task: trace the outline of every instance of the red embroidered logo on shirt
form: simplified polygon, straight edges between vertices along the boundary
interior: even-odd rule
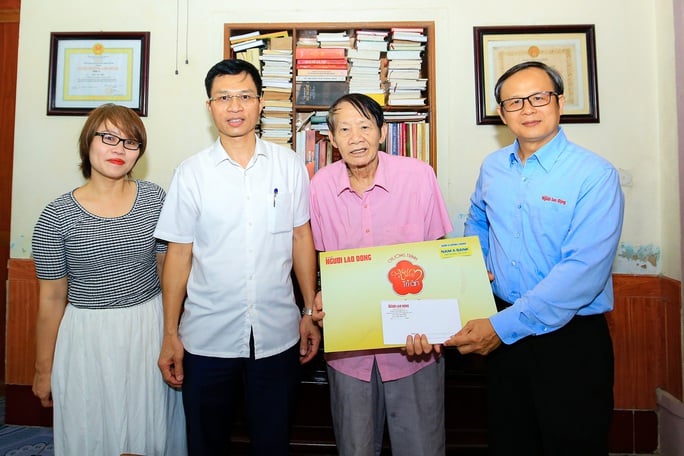
[[[424,270],[419,266],[415,265],[408,261],[402,260],[397,263],[388,273],[388,277],[392,285],[395,292],[401,295],[405,295],[410,293],[415,294],[419,293],[423,287]]]
[[[566,201],[562,199],[549,196],[545,195],[543,195],[542,198],[543,201],[547,202],[551,202],[563,205],[566,205]]]

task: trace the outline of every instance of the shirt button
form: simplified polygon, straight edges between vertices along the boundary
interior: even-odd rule
[[[515,267],[517,266],[517,262],[516,261],[512,261],[511,264],[514,268]]]

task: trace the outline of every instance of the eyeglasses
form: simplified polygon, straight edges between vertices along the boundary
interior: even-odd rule
[[[515,97],[500,101],[500,106],[507,112],[513,112],[522,110],[524,106],[524,102],[526,99],[530,106],[535,107],[541,107],[549,104],[552,96],[558,97],[558,94],[552,91],[544,91],[540,92],[534,93],[527,97]]]
[[[234,99],[241,105],[249,104],[252,100],[256,100],[261,97],[256,95],[244,94],[232,95],[224,94],[209,98],[209,102],[214,102],[217,104],[222,106],[230,104]]]
[[[101,137],[102,142],[107,145],[114,146],[118,145],[121,142],[123,142],[123,148],[130,150],[137,150],[141,147],[142,143],[134,139],[121,138],[117,136],[110,133],[104,132],[96,132],[95,135]]]

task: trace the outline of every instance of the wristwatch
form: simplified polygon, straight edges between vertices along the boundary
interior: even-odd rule
[[[311,308],[303,308],[301,312],[302,316],[312,316],[313,314],[313,309]]]

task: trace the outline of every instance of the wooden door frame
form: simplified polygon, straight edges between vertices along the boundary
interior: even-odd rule
[[[0,356],[4,362],[6,350],[6,302],[10,237],[14,139],[17,69],[20,8],[20,0],[0,0],[0,67],[4,68],[0,75],[0,266]],[[0,365],[0,393],[4,393],[5,377],[5,365],[3,361]]]

